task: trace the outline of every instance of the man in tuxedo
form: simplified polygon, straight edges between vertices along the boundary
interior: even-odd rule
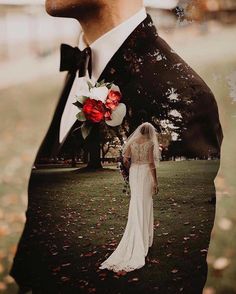
[[[193,69],[159,36],[150,16],[146,11],[141,0],[137,0],[128,2],[124,0],[111,1],[107,0],[46,0],[46,10],[50,15],[58,17],[69,17],[77,19],[81,25],[82,29],[79,40],[78,48],[72,48],[63,44],[61,48],[61,62],[60,69],[69,71],[50,126],[36,157],[35,164],[43,157],[53,157],[58,156],[71,140],[72,134],[76,134],[77,141],[83,144],[83,139],[78,129],[81,123],[77,121],[75,117],[77,110],[73,104],[75,95],[82,89],[89,78],[94,83],[101,80],[112,81],[121,88],[123,101],[128,109],[124,121],[117,132],[124,131],[130,133],[143,121],[149,120],[161,131],[164,126],[163,122],[175,123],[186,153],[199,158],[206,156],[210,150],[212,155],[220,156],[220,148],[223,137],[216,102],[214,96],[209,88]],[[51,213],[49,208],[44,206],[44,194],[38,200],[33,196],[40,191],[43,181],[32,172],[29,184],[29,202],[26,214],[27,218],[24,231],[20,240],[11,273],[19,285],[23,294],[28,289],[32,289],[36,293],[76,293],[70,287],[70,292],[54,279],[48,265],[50,257],[47,253],[42,240],[51,234],[42,230],[47,214]],[[190,273],[185,273],[186,279],[182,283],[183,293],[202,293],[207,274],[206,256],[200,250],[208,247],[211,229],[214,222],[214,210],[211,206],[209,213],[209,227],[204,242],[199,248],[199,257],[195,260],[185,257],[186,261],[192,264]],[[92,142],[88,148],[94,158],[95,166],[101,163],[95,161],[99,152],[99,143],[98,128],[94,127],[92,137]],[[211,187],[211,197],[215,198],[214,178],[218,172],[218,164],[208,181]],[[168,284],[158,285],[164,294]],[[178,114],[178,121],[172,111]],[[38,210],[44,208],[39,216]],[[74,275],[78,275],[75,269]],[[176,288],[176,293],[180,290]]]

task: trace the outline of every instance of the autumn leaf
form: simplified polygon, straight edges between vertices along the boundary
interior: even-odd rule
[[[61,279],[61,281],[66,282],[70,280],[70,278],[65,276],[62,276]]]
[[[5,291],[7,288],[6,284],[4,282],[0,282],[0,291]]]
[[[156,264],[160,264],[160,261],[157,259],[152,259],[151,258],[150,263]]]
[[[229,266],[230,262],[230,260],[228,258],[224,257],[219,257],[221,258],[217,258],[213,264],[213,268],[216,270],[223,270],[227,267]]]
[[[89,252],[84,254],[83,255],[83,256],[88,257],[93,256],[95,254],[93,252]]]
[[[127,272],[123,270],[121,270],[116,273],[118,276],[123,276],[127,274]]]
[[[135,282],[139,281],[139,278],[135,277],[133,278],[128,280],[128,282]]]
[[[66,263],[61,265],[62,267],[66,267],[71,265],[71,263]]]
[[[173,269],[171,272],[171,273],[176,274],[178,271],[178,269]]]

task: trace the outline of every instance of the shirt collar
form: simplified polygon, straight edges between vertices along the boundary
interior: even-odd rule
[[[120,24],[104,34],[92,43],[90,45],[92,52],[92,75],[91,80],[95,83],[101,74],[107,64],[115,53],[123,43],[126,39],[139,24],[145,19],[147,15],[145,7],[142,7],[139,11]],[[81,31],[78,47],[81,50],[88,46],[84,41],[83,36],[83,31]]]

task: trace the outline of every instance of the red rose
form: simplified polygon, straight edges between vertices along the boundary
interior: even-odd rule
[[[118,91],[116,91],[110,90],[108,94],[107,100],[106,101],[105,106],[110,109],[113,110],[116,108],[119,103],[119,102],[121,99],[121,93]]]
[[[87,119],[97,123],[103,120],[104,118],[105,111],[103,102],[102,101],[98,101],[94,99],[88,98],[85,102],[83,106],[83,111]]]
[[[105,116],[105,120],[111,120],[111,111],[112,110],[108,109],[105,111],[104,118]]]

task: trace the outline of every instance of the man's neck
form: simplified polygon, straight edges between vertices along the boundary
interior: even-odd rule
[[[138,6],[136,2],[136,5],[123,8],[122,6],[116,8],[108,6],[104,7],[95,13],[91,14],[90,18],[85,20],[81,19],[78,19],[82,27],[84,34],[84,41],[89,45],[107,32],[114,28],[129,18],[136,13],[143,7],[142,2]]]

